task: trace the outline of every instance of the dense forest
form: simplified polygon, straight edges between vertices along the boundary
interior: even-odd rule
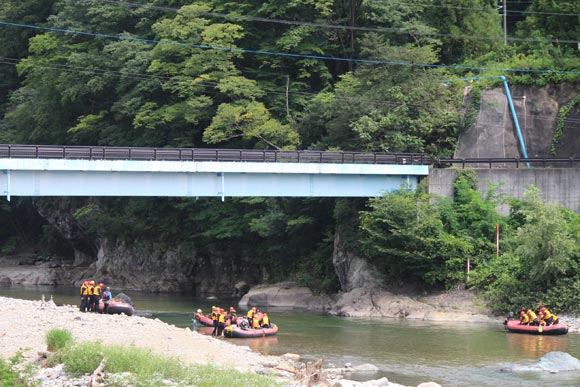
[[[512,83],[541,86],[549,83],[580,82],[580,2],[561,0],[288,0],[242,1],[214,0],[3,0],[0,4],[0,143],[82,145],[423,152],[434,157],[452,157],[459,135],[474,122],[478,92],[499,82],[493,76],[506,75]],[[383,275],[386,284],[412,283],[424,290],[451,288],[465,283],[465,260],[471,258],[472,270],[468,286],[484,290],[497,311],[537,301],[538,294],[555,309],[580,312],[580,215],[543,203],[541,193],[531,188],[522,202],[500,197],[494,190],[480,195],[473,176],[464,172],[456,181],[454,202],[429,197],[422,188],[415,192],[404,189],[371,200],[252,198],[220,200],[112,198],[14,200],[0,204],[0,252],[10,255],[33,244],[51,254],[68,254],[63,237],[34,210],[68,202],[87,233],[124,241],[152,240],[161,245],[180,245],[204,254],[224,253],[250,257],[266,282],[292,278],[320,292],[334,292],[341,288],[332,264],[335,234],[340,229],[343,247],[369,259]],[[481,77],[481,81],[471,84],[475,98],[470,106],[463,105],[464,78]],[[496,252],[496,224],[501,228],[502,250]],[[510,203],[510,215],[499,215],[498,204]]]

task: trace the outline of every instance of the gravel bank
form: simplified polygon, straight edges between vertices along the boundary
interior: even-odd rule
[[[249,348],[237,346],[221,339],[217,339],[194,332],[186,328],[179,328],[165,323],[159,320],[136,316],[114,315],[104,315],[93,313],[81,313],[76,306],[57,306],[52,302],[32,301],[0,297],[0,357],[6,359],[20,351],[28,359],[38,358],[38,353],[46,351],[45,337],[48,331],[55,328],[65,329],[71,332],[76,341],[100,341],[106,344],[133,345],[151,350],[164,355],[176,357],[187,363],[212,363],[246,371],[254,370],[259,367],[277,365],[282,362],[281,358],[254,353]]]

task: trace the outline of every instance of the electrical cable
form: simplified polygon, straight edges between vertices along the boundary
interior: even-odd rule
[[[204,16],[224,18],[234,20],[255,21],[291,25],[300,25],[321,28],[369,32],[388,33],[393,33],[401,35],[428,36],[457,39],[487,40],[494,41],[501,41],[505,40],[519,42],[553,43],[558,44],[577,44],[578,40],[572,40],[552,38],[551,39],[525,38],[497,36],[457,35],[454,34],[422,32],[413,30],[406,30],[372,27],[360,27],[308,22],[287,20],[283,19],[258,17],[243,15],[236,15],[224,13],[201,11],[186,9],[180,9],[172,7],[149,5],[145,5],[132,2],[123,2],[116,0],[96,0],[104,3],[121,5],[136,8],[148,8],[157,10],[188,13]]]
[[[67,65],[54,64],[50,65],[34,63],[34,65],[39,67],[74,72],[100,74],[104,74],[113,73],[113,75],[141,80],[146,79],[158,79],[166,81],[172,80],[170,77],[151,74],[145,74],[125,72],[116,70],[88,69],[85,67],[78,67]],[[333,98],[339,101],[348,102],[367,103],[371,103],[375,105],[400,106],[400,102],[396,101],[379,100],[357,96],[353,97],[343,97],[335,95]],[[554,117],[539,115],[518,114],[518,118],[546,121],[553,121]],[[319,93],[288,91],[289,95],[306,97],[307,98],[314,98]],[[195,85],[208,89],[218,87],[218,82],[206,81],[201,81]],[[15,58],[0,57],[0,64],[17,65],[20,60]],[[269,95],[286,95],[286,91],[264,88],[259,89]],[[409,106],[420,110],[433,111],[433,107],[425,105],[406,103],[405,106]],[[568,118],[566,122],[574,124],[575,123],[580,124],[580,119]],[[493,126],[498,128],[500,126]]]
[[[417,63],[406,61],[390,61],[375,59],[344,58],[327,56],[260,50],[247,49],[234,47],[224,47],[202,44],[188,43],[141,38],[121,35],[112,35],[108,34],[57,28],[32,25],[20,23],[13,23],[4,21],[0,21],[0,25],[34,29],[61,33],[65,33],[119,40],[137,41],[149,43],[168,45],[175,45],[185,47],[232,52],[248,53],[262,55],[276,56],[347,62],[363,63],[368,64],[398,65],[425,68],[460,70],[513,72],[543,74],[557,74],[580,75],[580,71],[553,70],[543,69],[524,69],[504,68],[482,67],[462,65],[446,65],[423,63]]]

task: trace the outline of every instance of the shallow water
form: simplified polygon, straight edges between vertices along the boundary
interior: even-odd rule
[[[539,386],[580,387],[580,371],[570,371],[557,373],[541,372],[534,369],[541,357],[549,352],[562,351],[580,360],[580,334],[571,334],[560,336],[538,336],[505,333],[501,324],[472,324],[429,322],[410,320],[387,319],[337,318],[306,311],[267,308],[271,321],[280,326],[279,336],[256,339],[232,339],[232,342],[266,354],[279,355],[290,352],[299,354],[307,360],[317,360],[323,357],[326,362],[341,367],[346,363],[354,365],[369,363],[379,366],[379,372],[374,374],[348,376],[356,380],[376,379],[384,376],[396,383],[415,386],[422,382],[434,381],[445,387],[488,386],[518,387]],[[236,300],[202,300],[191,296],[126,292],[132,298],[139,313],[143,313],[178,326],[190,327],[193,311],[199,307],[207,312],[213,303],[228,309]],[[29,299],[40,299],[42,293],[48,300],[52,294],[57,304],[76,304],[79,298],[77,289],[38,287],[30,288],[18,287],[0,288],[0,296]]]

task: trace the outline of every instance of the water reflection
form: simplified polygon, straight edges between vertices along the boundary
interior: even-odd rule
[[[506,335],[508,344],[511,351],[520,354],[525,354],[526,357],[540,358],[547,353],[556,351],[567,352],[569,341],[566,336],[552,336],[534,335],[510,333]]]

